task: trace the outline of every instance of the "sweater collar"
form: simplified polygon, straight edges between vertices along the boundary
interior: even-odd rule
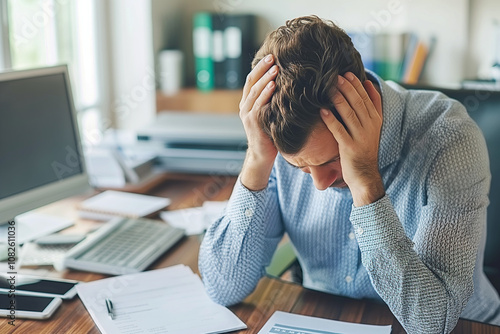
[[[381,169],[398,160],[401,154],[403,144],[402,139],[402,125],[405,106],[405,102],[403,93],[407,90],[393,82],[386,82],[373,72],[369,70],[365,70],[369,80],[377,84],[380,89],[382,99],[383,121],[379,149],[379,168]]]

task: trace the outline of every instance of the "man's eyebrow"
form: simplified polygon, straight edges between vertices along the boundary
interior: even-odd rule
[[[335,161],[339,159],[340,157],[340,155],[336,155],[336,156],[329,160],[325,162],[318,165],[312,165],[315,166],[322,166]],[[295,168],[297,168],[299,169],[307,167],[308,166],[296,166],[289,162],[288,160],[284,159],[288,164]]]

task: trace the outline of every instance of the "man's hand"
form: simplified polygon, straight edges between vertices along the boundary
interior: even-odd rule
[[[267,135],[263,132],[258,123],[258,114],[263,106],[268,103],[275,89],[275,85],[274,80],[278,72],[278,67],[274,64],[274,59],[272,55],[268,55],[259,62],[247,77],[241,101],[239,105],[240,110],[239,114],[245,130],[248,142],[248,147],[247,154],[240,178],[241,182],[250,190],[259,190],[264,189],[267,185],[270,173],[277,154],[277,150],[272,142]]]
[[[380,95],[371,82],[367,80],[362,84],[356,76],[349,72],[344,77],[338,76],[338,91],[333,98],[332,102],[346,125],[347,129],[337,120],[330,110],[322,109],[321,116],[324,122],[332,133],[339,145],[339,152],[344,182],[349,186],[352,196],[354,205],[358,207],[372,203],[384,196],[385,192],[381,177],[378,168],[378,153],[382,120],[382,105]]]

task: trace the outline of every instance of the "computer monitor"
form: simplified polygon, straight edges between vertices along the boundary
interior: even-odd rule
[[[90,188],[86,171],[68,73],[66,65],[53,67],[0,73],[0,224],[6,223],[18,215],[50,203],[85,191]]]

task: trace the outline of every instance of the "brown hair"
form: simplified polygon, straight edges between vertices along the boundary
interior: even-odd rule
[[[337,76],[350,71],[362,81],[366,80],[366,76],[360,55],[354,47],[350,37],[339,27],[329,20],[323,20],[316,16],[306,16],[289,20],[282,26],[270,33],[256,54],[252,63],[252,69],[264,57],[268,54],[272,54],[279,68],[279,72],[275,80],[276,88],[269,104],[264,107],[259,115],[259,121],[263,130],[271,139],[279,151],[289,154],[296,154],[301,150],[310,134],[321,120],[319,113],[320,108],[330,109],[338,119],[342,121],[332,104],[331,99],[336,91],[337,81]]]

